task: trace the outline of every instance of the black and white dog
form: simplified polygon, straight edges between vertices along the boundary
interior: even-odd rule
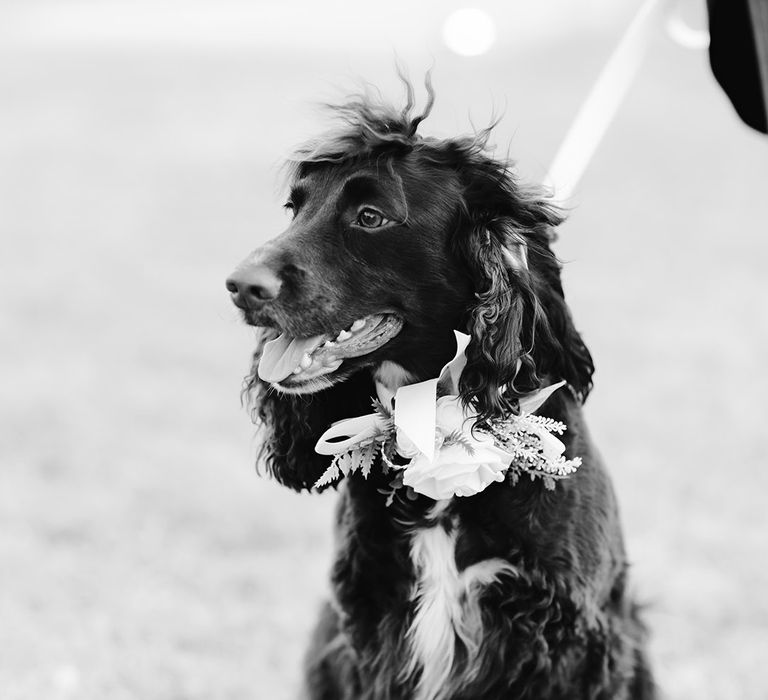
[[[431,107],[423,115],[413,116],[412,99],[402,112],[360,97],[336,108],[342,124],[336,131],[300,150],[295,158],[288,207],[294,216],[286,231],[247,257],[226,284],[247,323],[263,329],[247,388],[255,418],[264,428],[263,459],[270,474],[295,490],[311,489],[332,464],[332,456],[315,451],[319,437],[336,421],[371,414],[371,399],[436,377],[456,352],[455,330],[470,336],[455,392],[480,433],[519,416],[525,399],[560,381],[536,413],[564,424],[564,459],[581,459],[581,468],[555,484],[521,474],[515,463],[473,488],[449,470],[436,476],[452,492],[445,498],[406,486],[392,491],[393,477],[406,462],[400,454],[373,453],[373,465],[336,483],[339,493],[332,600],[327,603],[313,637],[306,667],[306,698],[374,700],[584,699],[647,700],[656,696],[644,651],[644,630],[627,590],[627,566],[616,504],[607,473],[589,437],[580,406],[590,392],[593,363],[564,301],[559,264],[549,247],[561,215],[535,189],[522,188],[506,165],[485,152],[488,133],[444,140],[419,136],[416,129]]]

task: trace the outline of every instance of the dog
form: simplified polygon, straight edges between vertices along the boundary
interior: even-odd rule
[[[646,632],[628,588],[628,568],[615,498],[608,475],[586,428],[581,406],[592,388],[593,362],[565,304],[559,264],[550,247],[563,216],[540,189],[522,186],[509,164],[493,158],[487,147],[490,128],[469,136],[441,139],[422,136],[416,130],[432,109],[435,94],[427,80],[428,103],[416,114],[411,85],[402,111],[363,94],[334,107],[339,123],[333,132],[299,148],[290,160],[289,226],[283,233],[250,254],[227,280],[227,288],[247,323],[260,330],[245,393],[263,436],[261,462],[275,479],[292,490],[339,490],[331,594],[313,634],[305,665],[303,697],[328,700],[654,699],[655,689],[645,650]],[[458,486],[434,467],[439,458],[418,457],[432,477],[416,480],[400,429],[387,422],[389,409],[405,411],[407,388],[432,387],[434,398],[460,414],[458,439],[499,454],[493,426],[515,424],[530,397],[539,396],[538,419],[562,424],[561,453],[573,468],[551,478],[511,466],[486,470],[491,476],[478,485],[472,469]],[[321,440],[330,427],[364,419],[398,437],[389,452],[373,439],[364,465],[339,461],[332,439]],[[461,369],[451,396],[441,396],[452,357]],[[371,412],[371,401],[377,397],[379,415]]]

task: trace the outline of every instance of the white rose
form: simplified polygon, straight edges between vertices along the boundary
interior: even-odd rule
[[[471,429],[477,418],[476,414],[468,412],[457,395],[448,395],[439,398],[436,403],[435,424],[435,455],[433,460],[429,460],[403,431],[397,430],[397,450],[403,457],[410,458],[411,462],[403,468],[403,483],[418,492],[437,501],[455,496],[471,496],[485,489],[490,483],[503,480],[512,455],[497,447],[491,437],[481,433],[473,434]],[[458,443],[444,444],[447,437],[460,432],[467,446]]]
[[[493,481],[502,481],[511,459],[510,455],[494,445],[491,438],[478,440],[465,433],[472,444],[472,454],[459,443],[441,447],[431,463],[422,453],[415,457],[403,472],[403,483],[418,492],[436,500],[446,499],[455,496],[471,496],[483,490]]]

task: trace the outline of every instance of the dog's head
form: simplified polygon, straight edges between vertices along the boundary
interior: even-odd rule
[[[584,398],[591,387],[592,361],[574,327],[563,299],[558,263],[548,247],[560,214],[536,192],[519,187],[507,165],[491,157],[485,149],[488,132],[454,139],[422,138],[415,131],[427,112],[413,117],[410,87],[407,107],[401,112],[362,98],[336,108],[345,126],[297,151],[286,204],[293,217],[286,231],[250,254],[227,280],[227,287],[248,324],[263,328],[249,387],[260,419],[273,431],[265,446],[269,468],[281,481],[296,488],[310,487],[326,463],[311,451],[315,440],[331,421],[369,411],[373,376],[391,386],[434,377],[454,353],[453,329],[471,334],[461,386],[462,396],[485,420],[515,409],[516,398],[539,387],[543,381],[564,379]]]

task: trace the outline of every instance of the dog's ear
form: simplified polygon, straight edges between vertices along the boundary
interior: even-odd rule
[[[502,214],[489,216],[487,210],[474,215],[472,206],[467,207],[469,221],[458,241],[460,253],[467,261],[476,291],[476,302],[469,314],[468,329],[472,339],[467,349],[467,365],[462,377],[461,387],[463,399],[476,405],[483,420],[508,413],[518,398],[549,383],[564,379],[583,401],[590,389],[593,366],[591,356],[575,327],[564,299],[560,278],[560,266],[549,246],[554,236],[552,227],[561,221],[559,213],[534,194],[522,194],[507,186],[506,199],[515,198]]]
[[[246,379],[243,395],[250,409],[253,422],[259,427],[258,439],[257,468],[264,470],[285,486],[297,491],[310,490],[331,463],[331,456],[317,454],[314,449],[319,436],[334,422],[353,415],[362,415],[371,412],[371,397],[375,395],[375,388],[367,373],[358,373],[347,380],[328,389],[309,395],[293,395],[280,393],[258,378],[257,369],[263,345],[268,336],[263,335],[254,354],[251,373]]]

